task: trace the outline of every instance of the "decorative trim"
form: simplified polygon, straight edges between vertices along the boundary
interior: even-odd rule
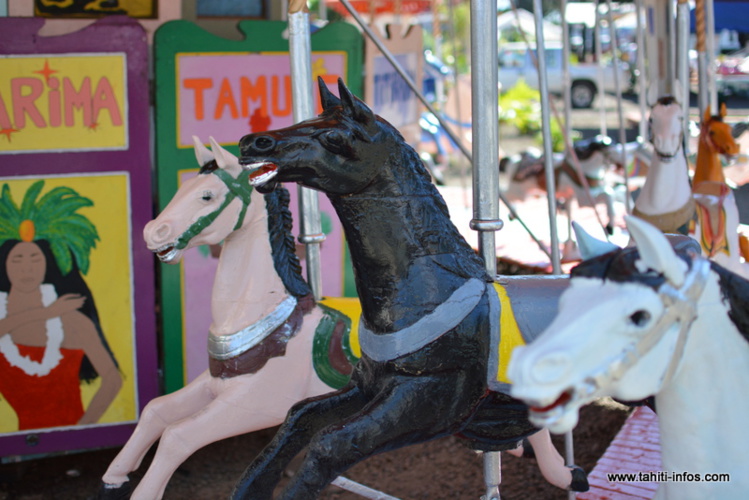
[[[646,214],[642,212],[635,207],[633,211],[633,215],[646,221],[657,227],[661,231],[667,233],[680,233],[679,229],[689,222],[695,216],[695,201],[691,195],[686,204],[677,210],[671,212],[659,214]]]
[[[225,335],[216,335],[209,332],[208,343],[208,353],[211,358],[218,360],[226,360],[239,355],[257,345],[287,320],[297,305],[297,300],[294,296],[290,295],[279,304],[272,312],[258,321],[233,334]]]
[[[485,282],[473,277],[457,289],[453,293],[445,302],[436,307],[433,311],[409,326],[399,331],[379,334],[372,331],[367,327],[362,317],[359,324],[359,340],[363,354],[378,362],[390,361],[402,356],[412,353],[435,341],[447,332],[458,326],[469,313],[476,307],[486,290]]]
[[[58,365],[63,356],[60,350],[64,337],[63,325],[59,316],[46,320],[46,327],[47,341],[44,354],[41,362],[32,361],[28,356],[22,356],[17,346],[13,341],[9,332],[0,337],[0,350],[10,365],[19,368],[27,374],[37,376],[46,376]],[[58,299],[53,284],[42,284],[40,288],[44,307],[48,307]],[[0,291],[0,318],[7,317],[7,293]]]

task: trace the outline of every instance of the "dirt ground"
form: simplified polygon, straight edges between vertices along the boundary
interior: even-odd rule
[[[450,437],[372,457],[349,470],[346,477],[404,500],[428,499],[433,500],[477,500],[484,492],[481,456],[465,447],[459,439]],[[0,500],[84,500],[94,498],[100,477],[119,449],[116,448],[0,465]],[[252,459],[273,436],[275,429],[268,429],[213,444],[197,452],[176,471],[169,484],[164,498],[168,500],[207,500],[227,498],[235,482]],[[630,410],[609,400],[583,407],[580,423],[574,433],[576,463],[587,471],[591,470],[625,420]],[[502,500],[536,500],[567,499],[566,493],[546,483],[539,473],[535,459],[519,458],[502,454]],[[320,498],[328,500],[354,500],[360,498],[331,485]],[[130,477],[134,483],[140,479],[152,457],[152,450],[139,470]],[[563,438],[554,436],[558,449],[563,450]]]

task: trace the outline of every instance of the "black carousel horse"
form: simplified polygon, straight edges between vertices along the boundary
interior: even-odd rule
[[[492,329],[497,330],[499,301],[482,261],[449,220],[447,207],[415,151],[407,146],[396,129],[375,114],[339,81],[340,100],[320,81],[322,112],[321,116],[284,129],[243,136],[240,142],[241,162],[250,171],[251,182],[262,190],[271,191],[278,182],[296,182],[327,193],[341,221],[350,248],[363,319],[358,330],[363,354],[348,385],[338,391],[294,405],[272,442],[249,466],[234,491],[234,498],[269,499],[287,463],[307,446],[306,459],[279,498],[288,499],[314,498],[335,478],[351,466],[375,454],[449,435],[458,435],[467,439],[474,448],[486,451],[510,449],[538,430],[527,419],[527,406],[504,393],[489,390],[487,371],[496,369],[491,360]]]

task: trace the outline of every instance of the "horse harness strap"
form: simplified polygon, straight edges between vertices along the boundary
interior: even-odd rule
[[[272,332],[285,323],[297,306],[297,298],[290,295],[279,304],[272,312],[256,322],[233,334],[227,335],[216,335],[209,332],[208,343],[208,353],[211,358],[219,360],[226,360],[244,353],[258,344]]]
[[[477,305],[484,294],[488,289],[486,283],[476,278],[471,278],[460,287],[454,291],[450,297],[431,312],[411,325],[398,331],[382,334],[375,333],[368,328],[362,317],[359,324],[359,340],[363,354],[375,361],[382,362],[391,361],[399,357],[412,353],[437,340],[449,331],[458,326]]]
[[[250,198],[253,188],[248,181],[250,172],[244,170],[239,174],[237,178],[233,178],[228,172],[221,168],[217,168],[211,172],[220,178],[225,184],[229,190],[223,202],[217,209],[210,213],[200,217],[191,225],[187,228],[177,240],[175,244],[175,249],[181,249],[185,248],[191,239],[202,232],[206,227],[210,226],[229,204],[237,197],[241,200],[242,205],[234,230],[240,229],[250,202]]]
[[[696,310],[697,302],[705,287],[710,269],[710,264],[708,260],[697,256],[692,262],[692,268],[686,277],[683,285],[678,290],[667,282],[660,286],[658,294],[664,305],[665,311],[651,330],[636,343],[627,348],[620,356],[611,363],[607,369],[592,377],[595,385],[599,388],[611,380],[615,381],[621,378],[625,373],[657,344],[671,328],[674,324],[679,323],[679,331],[674,353],[664,374],[661,383],[662,387],[667,385],[676,373],[681,361],[691,325],[697,316]]]
[[[684,234],[680,229],[687,226],[690,221],[695,217],[696,209],[696,205],[693,196],[690,196],[684,206],[674,211],[661,214],[656,214],[652,215],[643,213],[636,207],[632,210],[634,215],[652,224],[664,233],[680,233]]]

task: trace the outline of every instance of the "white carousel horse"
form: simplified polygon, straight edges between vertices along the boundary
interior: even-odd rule
[[[179,391],[154,399],[145,407],[134,433],[104,474],[99,496],[103,498],[127,498],[129,491],[128,474],[137,469],[144,455],[155,441],[161,439],[150,467],[132,494],[132,499],[160,499],[173,472],[195,451],[218,440],[278,425],[283,421],[290,407],[300,400],[329,392],[346,381],[352,367],[326,365],[328,372],[338,370],[339,384],[329,375],[322,381],[318,366],[313,366],[313,338],[322,318],[334,319],[331,310],[315,304],[301,275],[294,252],[290,214],[282,199],[274,195],[263,195],[249,186],[236,157],[211,140],[213,153],[194,137],[197,160],[202,167],[199,174],[183,184],[163,212],[145,227],[144,237],[149,248],[165,263],[177,263],[187,247],[223,243],[211,300],[212,321],[208,344],[210,368]],[[351,361],[351,352],[340,352],[339,362]]]
[[[637,246],[622,249],[600,241],[598,253],[573,270],[569,288],[562,294],[557,317],[533,344],[515,349],[509,368],[513,395],[529,403],[532,422],[562,433],[576,426],[579,407],[599,397],[609,396],[627,401],[641,400],[653,394],[659,418],[663,472],[729,473],[731,482],[661,482],[655,499],[691,500],[704,499],[736,500],[745,498],[749,487],[749,460],[746,450],[749,434],[746,422],[749,406],[746,382],[749,377],[749,281],[698,255],[697,243],[679,235],[684,241],[672,248],[666,236],[653,226],[632,216],[626,222]]]
[[[644,185],[635,203],[633,214],[651,223],[666,233],[679,233],[692,235],[701,242],[704,253],[713,260],[745,277],[749,277],[749,267],[741,261],[741,252],[737,230],[739,223],[738,210],[733,192],[726,184],[718,158],[719,154],[733,155],[739,151],[730,133],[730,128],[717,117],[712,117],[707,110],[701,129],[694,189],[690,183],[688,166],[683,149],[683,116],[679,96],[667,96],[657,100],[651,109],[650,128],[654,150],[653,159]],[[695,220],[696,212],[700,216]]]

